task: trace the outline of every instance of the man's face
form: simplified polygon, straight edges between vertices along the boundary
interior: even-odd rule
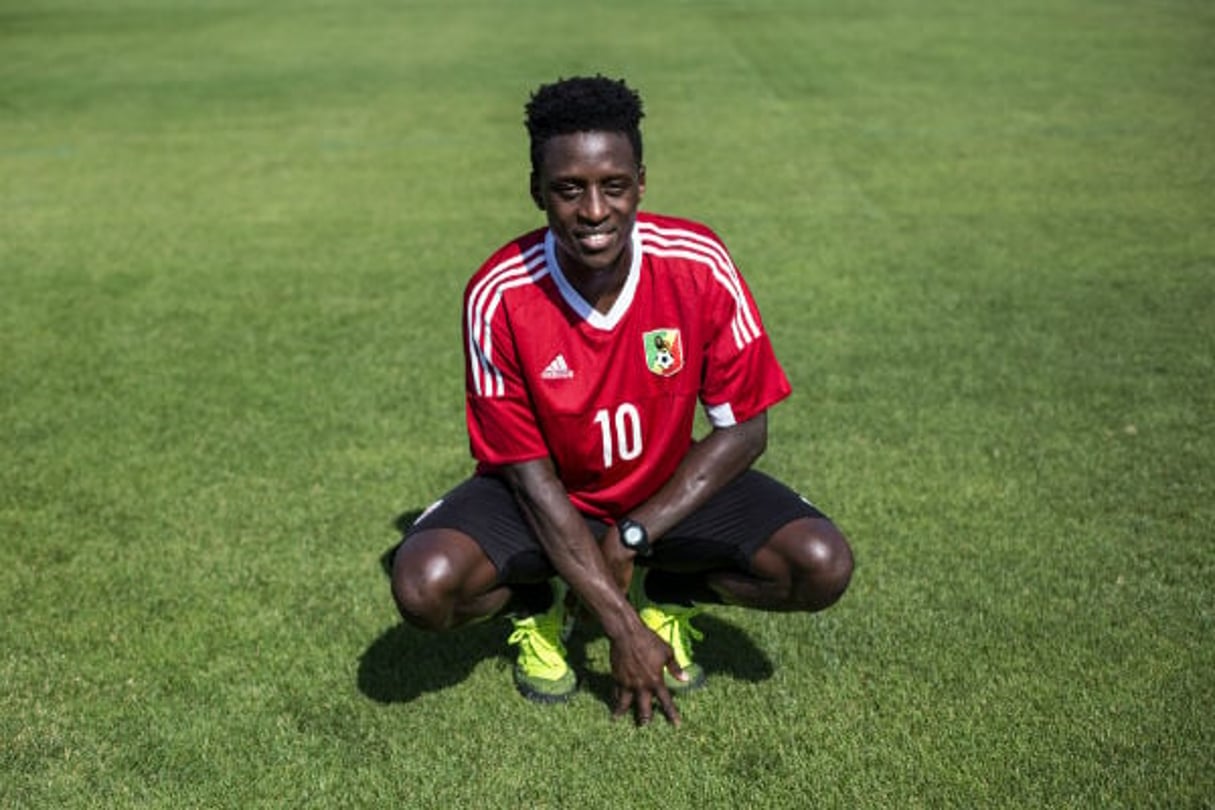
[[[537,205],[546,212],[549,225],[555,237],[562,268],[567,273],[614,271],[627,265],[631,258],[630,239],[645,181],[644,167],[638,165],[631,143],[625,134],[613,132],[581,132],[553,137],[544,145],[540,167],[531,179],[531,193]]]

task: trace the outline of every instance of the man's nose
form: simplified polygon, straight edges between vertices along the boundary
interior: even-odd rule
[[[606,198],[601,189],[596,186],[591,185],[583,196],[583,203],[580,214],[584,220],[594,223],[600,222],[608,217],[609,209]]]

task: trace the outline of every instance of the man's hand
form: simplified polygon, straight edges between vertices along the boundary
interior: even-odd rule
[[[686,677],[676,661],[673,649],[638,621],[638,628],[625,637],[612,640],[610,656],[612,672],[616,685],[615,705],[612,718],[620,717],[633,708],[636,723],[640,726],[646,725],[652,720],[654,700],[657,700],[662,712],[669,722],[678,727],[682,721],[671,695],[664,682],[663,673],[667,669],[677,678],[683,681]]]
[[[600,550],[613,579],[620,588],[622,592],[627,594],[634,570],[634,563],[635,553],[624,546],[620,539],[618,528],[612,524],[600,542]]]

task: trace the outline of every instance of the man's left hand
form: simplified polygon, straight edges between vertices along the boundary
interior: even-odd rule
[[[613,579],[623,592],[627,593],[633,574],[635,553],[624,546],[620,539],[618,528],[612,524],[600,542],[601,552]]]

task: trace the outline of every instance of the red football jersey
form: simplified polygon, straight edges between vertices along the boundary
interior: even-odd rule
[[[702,403],[713,426],[724,427],[751,419],[791,393],[789,383],[777,361],[751,295],[723,244],[709,228],[690,221],[639,212],[632,237],[632,263],[624,286],[609,313],[601,313],[587,303],[564,276],[555,256],[555,242],[547,229],[536,230],[502,247],[479,269],[466,287],[464,329],[467,366],[467,419],[471,449],[481,473],[508,464],[550,456],[574,506],[597,517],[620,517],[655,493],[673,473],[692,443],[696,403]]]

